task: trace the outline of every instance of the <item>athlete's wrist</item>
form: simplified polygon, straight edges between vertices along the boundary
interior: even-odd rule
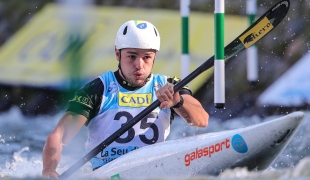
[[[56,171],[57,170],[48,170],[50,169],[46,170],[46,169],[42,171],[42,176],[46,178],[54,178],[58,179],[59,175]]]
[[[176,104],[173,106],[171,107],[174,108],[179,108],[183,106],[184,100],[182,96],[180,95],[179,94],[180,98],[180,101]]]

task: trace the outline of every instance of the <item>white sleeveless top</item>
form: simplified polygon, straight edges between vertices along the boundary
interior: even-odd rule
[[[165,76],[153,74],[148,82],[142,87],[134,91],[129,91],[123,88],[117,81],[112,71],[110,71],[98,77],[102,80],[104,87],[103,96],[100,109],[98,115],[93,118],[89,123],[87,127],[88,129],[88,139],[85,145],[87,152],[90,151],[116,131],[121,128],[123,124],[130,120],[151,104],[157,99],[155,92],[158,88],[167,84],[167,77]],[[143,119],[121,136],[92,159],[91,162],[93,169],[95,169],[131,151],[144,146],[164,141],[170,133],[170,118],[171,112],[170,108],[161,111],[158,107],[154,110]]]

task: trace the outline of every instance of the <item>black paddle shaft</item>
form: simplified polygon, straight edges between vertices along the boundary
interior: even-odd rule
[[[226,60],[235,55],[239,52],[251,46],[247,43],[255,43],[271,31],[283,20],[287,13],[289,9],[290,5],[290,0],[281,0],[272,7],[238,37],[225,47],[225,55],[224,59]],[[131,120],[126,123],[119,129],[105,140],[88,153],[82,158],[77,162],[69,168],[69,169],[59,176],[59,179],[66,179],[95,156],[103,150],[118,138],[140,121],[161,104],[158,99],[156,101],[146,108]],[[174,91],[177,92],[195,78],[203,72],[210,68],[214,66],[214,55],[177,84],[174,87]],[[265,19],[269,19],[267,24],[270,29],[265,28],[267,27],[263,23]],[[262,34],[261,33],[267,29],[268,32]],[[268,25],[272,23],[272,27]],[[245,35],[248,36],[243,39]]]

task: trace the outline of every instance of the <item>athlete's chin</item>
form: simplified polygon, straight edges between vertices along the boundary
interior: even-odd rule
[[[133,84],[137,86],[139,86],[144,83],[144,80],[136,80],[136,82],[135,80]]]
[[[142,86],[140,85],[144,83],[144,80],[142,79],[138,79],[134,78],[136,79],[131,79],[130,84],[132,84],[132,86],[137,87],[138,86]]]
[[[133,81],[137,83],[139,83],[144,81],[146,77],[142,76],[136,76],[132,78]]]

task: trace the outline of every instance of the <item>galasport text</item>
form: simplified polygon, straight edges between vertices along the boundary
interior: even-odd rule
[[[197,148],[195,149],[197,150],[185,155],[184,159],[185,163],[186,166],[190,166],[191,161],[193,161],[193,160],[208,156],[211,157],[212,155],[213,154],[222,151],[224,149],[229,149],[230,147],[230,141],[229,139],[225,139],[225,140],[219,143],[214,144],[204,148],[199,149]]]

